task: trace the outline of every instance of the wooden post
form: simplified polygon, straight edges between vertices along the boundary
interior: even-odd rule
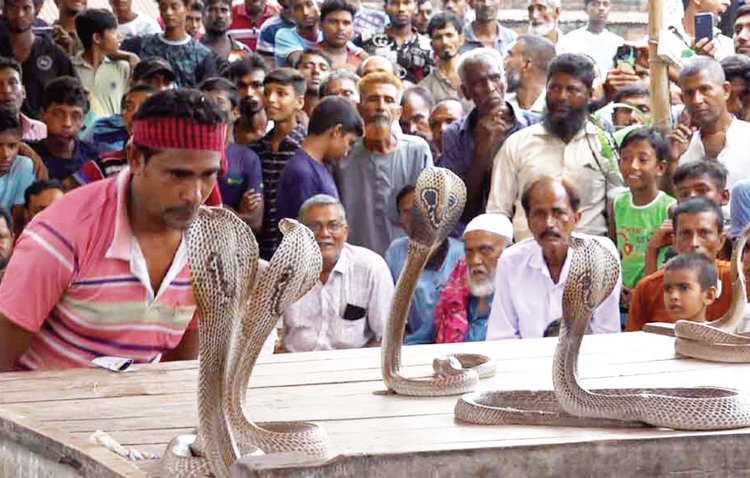
[[[664,25],[664,0],[649,0],[649,26],[648,30],[649,40],[649,59],[650,79],[651,109],[652,123],[665,134],[669,132],[671,128],[669,79],[668,74],[668,64],[657,56],[657,51],[660,31]]]

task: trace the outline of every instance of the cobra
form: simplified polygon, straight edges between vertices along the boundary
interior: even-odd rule
[[[617,283],[620,265],[619,260],[595,238],[574,238],[569,251],[571,264],[562,299],[563,319],[552,366],[554,391],[479,392],[462,395],[455,408],[455,415],[459,420],[479,424],[517,424],[631,426],[647,425],[686,430],[707,430],[738,428],[750,426],[750,395],[732,389],[713,387],[588,390],[579,384],[577,362],[582,339],[595,308],[609,295]]]
[[[246,398],[248,382],[261,349],[285,309],[312,288],[319,276],[322,266],[322,256],[311,230],[292,220],[282,220],[279,225],[283,235],[283,240],[267,267],[258,271],[258,246],[251,229],[232,212],[222,209],[201,207],[197,217],[186,232],[186,239],[191,273],[199,318],[200,350],[198,380],[198,434],[175,437],[169,444],[162,460],[162,475],[168,478],[187,478],[211,476],[218,478],[230,478],[230,465],[245,454],[284,453],[295,455],[294,459],[326,459],[330,450],[329,440],[324,430],[313,424],[296,422],[255,424],[250,418]]]
[[[414,225],[408,241],[408,254],[406,262],[397,282],[392,305],[386,326],[381,349],[381,360],[383,380],[390,391],[403,395],[420,396],[440,396],[461,394],[475,389],[480,377],[487,377],[495,374],[495,363],[489,357],[475,354],[456,354],[436,359],[433,363],[434,376],[426,378],[407,378],[401,374],[401,351],[410,304],[421,273],[430,257],[446,239],[460,216],[466,199],[466,190],[463,181],[451,171],[441,168],[429,168],[422,171],[415,186]]]

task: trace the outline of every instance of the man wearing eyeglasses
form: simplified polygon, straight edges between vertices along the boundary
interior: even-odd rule
[[[382,336],[385,319],[390,309],[394,287],[388,267],[382,257],[368,249],[347,244],[348,230],[344,208],[336,198],[322,193],[305,200],[299,211],[298,220],[313,231],[323,257],[323,267],[318,282],[305,296],[288,308],[284,315],[283,342],[284,349],[290,352],[354,348],[379,345]]]

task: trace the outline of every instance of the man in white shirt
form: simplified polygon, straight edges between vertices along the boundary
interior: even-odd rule
[[[740,180],[750,178],[750,163],[747,159],[747,147],[750,136],[750,123],[736,118],[728,111],[727,104],[733,86],[725,80],[724,70],[718,61],[706,56],[699,56],[688,60],[681,71],[679,80],[685,106],[698,130],[693,133],[688,126],[679,123],[670,136],[673,160],[679,159],[679,164],[699,160],[714,160],[724,165],[728,169],[727,186],[730,190]]]
[[[695,16],[699,14],[709,13],[713,15],[715,24],[719,22],[720,16],[726,12],[731,3],[731,0],[691,0],[686,3],[685,12],[681,22],[669,25],[668,29],[684,42],[687,48],[691,48],[701,54],[709,55],[720,60],[730,55],[734,54],[734,43],[733,39],[723,35],[719,29],[714,26],[713,37],[710,41],[706,39],[702,39],[697,42],[695,40]]]
[[[344,208],[337,199],[328,195],[320,194],[310,198],[301,206],[298,219],[314,232],[323,257],[323,267],[319,280],[311,290],[284,313],[283,347],[289,352],[354,348],[379,345],[385,321],[390,309],[394,288],[389,270],[383,258],[368,249],[347,244],[348,230]]]
[[[526,110],[540,114],[544,113],[546,90],[545,92],[546,75],[549,64],[556,54],[555,46],[547,39],[537,35],[527,34],[519,37],[506,58],[504,64],[506,72],[507,90],[506,101]]]
[[[573,30],[564,36],[557,46],[558,52],[582,53],[588,55],[594,59],[601,72],[606,72],[613,68],[613,59],[619,46],[623,45],[624,39],[606,29],[610,6],[610,0],[585,0],[585,9],[589,18],[588,24],[580,29]]]
[[[161,32],[162,30],[158,23],[152,18],[146,15],[138,13],[132,10],[132,0],[109,0],[109,3],[117,19],[119,25],[119,29],[123,39],[135,36],[152,34]]]
[[[582,55],[560,54],[550,63],[546,87],[546,112],[543,122],[532,125],[511,135],[503,144],[494,161],[491,184],[486,212],[503,214],[513,218],[516,240],[528,237],[529,231],[525,215],[519,200],[522,192],[528,184],[545,175],[559,177],[564,175],[577,184],[585,185],[581,200],[581,219],[578,225],[580,231],[588,234],[605,235],[607,230],[605,216],[606,197],[613,197],[623,183],[615,157],[611,153],[613,143],[606,133],[589,120],[587,111],[591,98],[594,75],[594,63]]]
[[[495,275],[495,294],[489,318],[486,340],[544,337],[549,326],[562,317],[562,296],[571,266],[570,242],[572,237],[587,237],[583,234],[574,233],[581,216],[579,209],[581,198],[577,187],[567,180],[544,177],[531,183],[524,191],[522,201],[533,235],[509,248],[503,253],[498,262]],[[595,310],[589,327],[592,333],[620,332],[619,298],[621,286],[621,275],[616,285],[608,297]],[[617,258],[619,254],[613,243],[606,237],[587,236],[599,241]]]

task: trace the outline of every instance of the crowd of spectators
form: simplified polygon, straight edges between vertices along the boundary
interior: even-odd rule
[[[593,313],[589,333],[639,331],[647,322],[711,321],[728,311],[733,293],[729,259],[732,242],[750,222],[750,163],[742,153],[750,141],[750,4],[736,10],[733,40],[716,29],[712,37],[695,40],[695,16],[708,13],[717,21],[729,6],[729,0],[667,0],[665,31],[684,44],[682,64],[669,66],[672,129],[665,132],[652,125],[648,43],[627,41],[610,29],[611,0],[584,0],[586,26],[563,32],[561,0],[528,0],[528,25],[517,30],[501,22],[501,0],[385,0],[382,10],[348,0],[158,0],[159,19],[133,10],[130,0],[110,1],[111,9],[87,8],[86,0],[58,0],[59,18],[50,26],[38,17],[40,5],[32,0],[5,0],[0,25],[0,370],[87,367],[98,356],[125,356],[142,362],[196,358],[199,326],[183,234],[202,205],[227,208],[254,231],[262,260],[270,260],[282,239],[279,222],[295,218],[313,231],[324,260],[318,283],[286,312],[265,347],[271,353],[379,346],[400,275],[409,264],[409,236],[420,235],[414,208],[417,178],[426,167],[449,168],[467,184],[467,203],[454,230],[429,258],[416,286],[405,332],[405,345],[541,337],[558,334],[573,242],[588,236],[622,260],[617,286]]]

